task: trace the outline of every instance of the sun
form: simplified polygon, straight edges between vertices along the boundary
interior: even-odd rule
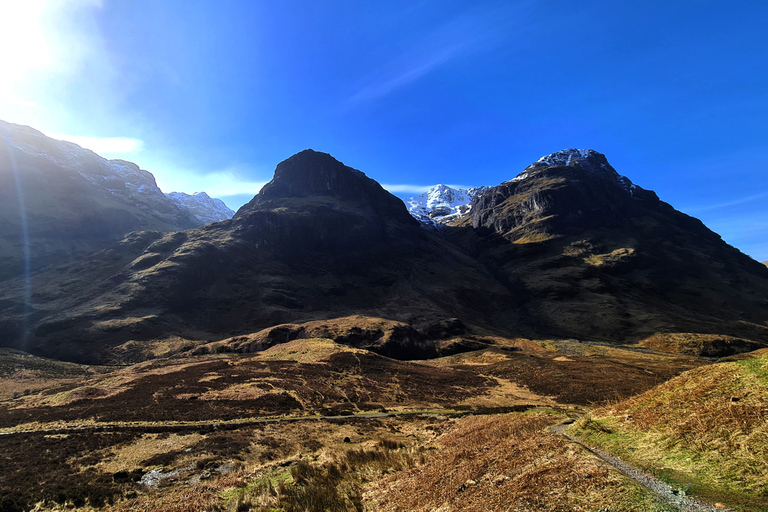
[[[0,118],[9,121],[31,123],[34,109],[44,107],[50,98],[50,92],[60,86],[63,79],[73,72],[84,52],[83,41],[79,34],[82,28],[73,22],[73,14],[79,12],[84,8],[101,5],[99,0],[0,0],[0,100]]]

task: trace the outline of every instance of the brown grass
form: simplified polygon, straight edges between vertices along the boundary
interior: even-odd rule
[[[596,410],[591,417],[577,423],[574,432],[650,470],[692,487],[692,491],[717,501],[751,503],[762,510],[768,510],[768,432],[768,353],[759,357],[703,367],[685,373],[644,393],[613,406]]]
[[[390,476],[368,488],[365,495],[366,509],[388,511],[443,510],[487,511],[492,510],[599,510],[605,507],[611,510],[654,510],[654,500],[646,495],[641,489],[606,467],[593,457],[585,455],[580,448],[545,430],[547,426],[557,423],[562,417],[543,414],[523,415],[512,414],[498,417],[475,417],[458,420],[450,431],[436,441],[441,451],[422,466]]]

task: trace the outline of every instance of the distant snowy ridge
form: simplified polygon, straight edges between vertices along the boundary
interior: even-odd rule
[[[487,189],[485,186],[469,188],[453,188],[442,184],[438,184],[422,194],[404,200],[410,214],[425,225],[433,225],[447,222],[470,211],[470,204],[473,198]]]
[[[225,220],[233,218],[235,212],[226,206],[224,202],[219,199],[210,197],[204,192],[198,192],[190,195],[182,192],[172,192],[165,195],[181,208],[187,211],[203,225]]]

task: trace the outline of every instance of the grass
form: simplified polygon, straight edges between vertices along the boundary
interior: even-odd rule
[[[437,450],[430,454],[427,461],[415,468],[394,474],[369,487],[366,494],[372,501],[366,503],[370,510],[456,510],[479,511],[495,510],[546,511],[587,511],[607,509],[614,511],[632,511],[671,510],[659,505],[647,491],[583,453],[579,448],[546,431],[547,426],[559,423],[566,417],[551,409],[538,412],[516,413],[497,416],[475,416],[456,420],[452,428],[432,444]]]
[[[716,364],[689,371],[645,393],[610,407],[605,407],[576,422],[570,431],[590,443],[599,446],[672,482],[677,486],[711,501],[720,501],[741,510],[743,506],[751,510],[768,510],[768,354],[760,357],[734,362]]]
[[[354,449],[326,454],[326,460],[317,463],[303,458],[286,471],[279,467],[221,493],[224,503],[223,508],[227,510],[252,510],[258,512],[278,511],[293,512],[309,510],[363,511],[362,488],[365,484],[386,474],[410,468],[425,461],[423,450],[414,450],[397,441],[382,439],[374,447]]]

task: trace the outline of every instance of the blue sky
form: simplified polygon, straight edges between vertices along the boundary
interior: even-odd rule
[[[496,184],[510,179],[542,155],[570,147],[600,150],[619,172],[684,212],[698,217],[731,244],[758,260],[768,260],[768,34],[768,3],[761,1],[505,1],[349,1],[39,0],[0,3],[0,36],[5,68],[0,85],[0,119],[33,126],[52,136],[73,140],[106,156],[130,159],[154,174],[164,191],[208,191],[237,209],[271,178],[276,163],[305,148],[328,152],[405,198],[437,183],[471,186]]]

